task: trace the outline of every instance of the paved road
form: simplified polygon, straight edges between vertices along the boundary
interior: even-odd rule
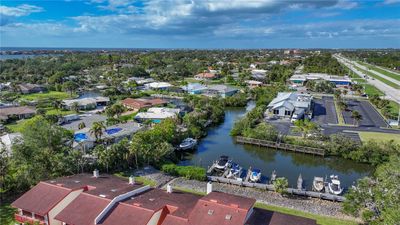
[[[400,104],[400,90],[392,87],[376,79],[372,80],[373,79],[366,79],[366,81],[370,84],[374,86],[384,93],[390,99]],[[354,66],[350,64],[348,60],[340,56],[336,55],[333,56],[341,63],[352,70],[355,73],[359,76],[363,78],[367,75],[357,70]]]
[[[323,96],[322,99],[314,99],[314,107],[313,111],[314,115],[312,121],[321,125],[326,124],[337,124],[338,122],[336,111],[334,104],[334,102],[333,97],[331,97]]]
[[[372,73],[387,80],[396,84],[400,86],[400,81],[387,76],[374,70],[371,70],[367,67],[363,65],[358,63],[355,61],[351,61],[354,65],[362,69]]]
[[[351,118],[352,112],[354,110],[358,111],[362,116],[362,120],[360,122],[359,126],[364,127],[387,127],[387,125],[385,121],[382,117],[371,104],[367,101],[351,100],[347,100],[349,111],[343,112],[343,117],[345,121],[346,124],[355,124],[354,120],[355,119]]]

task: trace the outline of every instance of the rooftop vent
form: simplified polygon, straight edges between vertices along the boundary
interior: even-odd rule
[[[214,211],[215,210],[210,210],[212,209],[208,210],[208,215],[213,215]]]
[[[207,194],[211,193],[213,188],[212,185],[211,181],[210,183],[209,181],[207,184]]]
[[[116,192],[116,189],[111,189],[111,192]]]
[[[98,195],[103,198],[105,198],[107,196],[103,194]]]
[[[135,184],[135,178],[132,174],[129,178],[129,184],[131,185]]]
[[[64,184],[58,183],[55,185],[62,187],[63,185]]]
[[[214,199],[210,199],[210,203],[211,202],[217,203],[218,201]]]
[[[134,206],[136,206],[140,207],[142,205],[139,203],[133,203]]]
[[[155,199],[154,198],[150,198],[149,201],[154,201]]]
[[[75,180],[74,183],[80,183],[80,181],[79,180]]]
[[[50,183],[55,183],[57,181],[51,180]]]
[[[225,217],[226,220],[231,220],[232,216],[233,215],[227,214]]]
[[[173,191],[172,185],[168,184],[167,187],[167,193],[172,193]]]

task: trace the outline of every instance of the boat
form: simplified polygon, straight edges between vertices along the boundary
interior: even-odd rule
[[[187,138],[183,140],[183,142],[179,145],[179,149],[181,150],[185,150],[192,149],[197,145],[197,140],[192,138]]]
[[[237,164],[236,163],[232,163],[230,168],[229,171],[228,175],[226,177],[230,179],[234,179],[238,180],[243,178],[241,178],[242,171],[243,173],[242,167],[241,167]]]
[[[228,156],[222,155],[219,160],[215,162],[215,169],[222,170],[226,170],[228,167],[230,163],[229,157]]]
[[[271,184],[275,182],[276,178],[277,175],[275,170],[273,170],[273,173],[272,171],[270,182]]]
[[[257,169],[252,169],[250,176],[250,180],[253,182],[258,182],[261,178],[261,170]]]
[[[313,184],[313,190],[318,192],[322,192],[324,189],[324,181],[323,177],[314,177]]]
[[[303,188],[303,182],[302,175],[300,174],[297,181],[297,189],[302,190]]]
[[[330,193],[336,195],[340,195],[343,191],[343,189],[340,184],[340,180],[339,180],[337,175],[331,175],[330,178],[331,178],[331,182],[328,183],[328,188]]]

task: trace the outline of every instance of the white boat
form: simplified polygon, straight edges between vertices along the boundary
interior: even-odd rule
[[[330,178],[331,178],[331,182],[328,183],[328,188],[330,193],[335,195],[339,195],[343,192],[343,188],[341,187],[340,182],[337,175],[331,175]]]
[[[277,174],[276,176],[276,172],[274,169],[271,175],[270,182],[270,184],[273,184],[275,182],[276,178]]]
[[[313,190],[314,190],[318,192],[322,192],[324,188],[324,181],[323,177],[314,177],[313,184]]]
[[[223,155],[222,157],[221,155],[219,160],[215,162],[215,169],[222,170],[226,170],[228,167],[230,163],[229,158],[228,156]]]
[[[238,180],[241,179],[241,175],[243,170],[242,171],[242,167],[241,167],[237,164],[236,163],[232,163],[230,168],[229,171],[228,175],[226,177],[230,179],[234,179]]]
[[[197,140],[192,138],[187,138],[185,139],[184,139],[182,143],[179,145],[179,149],[182,150],[186,150],[194,148],[197,144]]]
[[[250,176],[250,180],[253,182],[258,182],[261,178],[261,170],[257,169],[252,169]]]

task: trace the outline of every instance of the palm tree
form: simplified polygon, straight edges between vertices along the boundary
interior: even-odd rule
[[[294,122],[295,128],[293,129],[297,132],[298,132],[302,133],[302,137],[305,138],[308,136],[306,135],[312,132],[318,130],[318,125],[306,119],[304,120],[298,120]]]
[[[56,99],[52,101],[52,104],[54,108],[58,111],[60,110],[62,106],[62,102],[60,100]]]
[[[343,101],[339,101],[338,104],[338,106],[341,111],[345,111],[347,109],[348,105]]]
[[[288,186],[288,180],[286,178],[282,177],[275,179],[274,185],[273,183],[276,192],[280,194],[284,194],[285,193]]]
[[[124,106],[120,104],[115,104],[112,106],[114,113],[115,111],[115,115],[117,116],[118,119],[121,115],[125,110]]]
[[[82,129],[86,127],[86,124],[83,122],[82,122],[78,124],[78,129]]]
[[[353,118],[354,122],[354,126],[356,123],[358,127],[360,121],[363,119],[362,116],[358,111],[354,110],[352,112],[351,118]]]
[[[106,128],[104,124],[102,123],[104,122],[94,122],[91,129],[90,130],[90,134],[94,135],[96,139],[96,143],[97,142],[101,139],[101,137],[103,134],[103,130],[107,129]]]
[[[74,112],[79,113],[80,107],[78,102],[73,102],[71,106],[71,110],[76,111]]]

